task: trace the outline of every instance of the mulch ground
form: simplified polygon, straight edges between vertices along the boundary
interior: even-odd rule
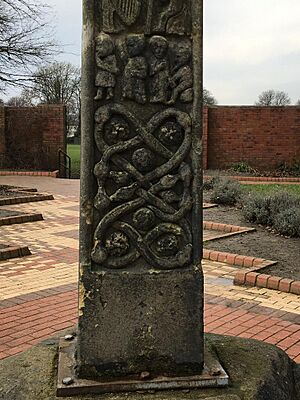
[[[248,223],[243,217],[240,209],[233,207],[218,206],[220,207],[204,210],[204,220],[255,228],[256,232],[234,236],[227,238],[205,243],[205,248],[220,251],[261,258],[269,259],[274,261],[278,261],[278,264],[262,270],[271,275],[279,276],[300,281],[300,238],[286,238],[270,232],[265,228],[260,226]],[[209,202],[209,193],[204,191],[204,200]]]
[[[0,199],[3,198],[24,197],[28,196],[28,193],[27,193],[23,191],[11,190],[14,189],[19,189],[17,188],[12,186],[4,185],[0,185]]]
[[[0,207],[0,218],[12,217],[20,215],[23,215],[24,213],[12,210],[5,210]]]

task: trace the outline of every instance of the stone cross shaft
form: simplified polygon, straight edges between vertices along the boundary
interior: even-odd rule
[[[202,0],[84,0],[82,91],[82,145],[79,308],[79,324],[77,348],[77,375],[89,379],[107,379],[135,377],[154,379],[159,376],[177,377],[199,374],[203,368],[203,279],[201,266],[202,250],[202,198],[201,194],[202,128]]]

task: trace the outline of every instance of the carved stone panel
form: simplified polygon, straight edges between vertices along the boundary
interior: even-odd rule
[[[173,105],[177,103],[191,103],[193,99],[192,41],[187,38],[172,39],[157,35],[147,36],[140,34],[127,35],[120,38],[115,38],[101,32],[96,39],[96,54],[95,58],[97,71],[95,81],[97,92],[94,100],[114,100],[116,91],[121,93],[121,100],[130,100],[139,104],[151,103],[156,104]]]
[[[102,15],[101,26],[101,30],[107,33],[116,33],[125,32],[155,34],[153,33],[182,35],[191,33],[191,15],[189,11],[191,6],[191,0],[103,0],[98,2],[98,12]]]
[[[189,215],[192,207],[191,184],[192,174],[188,159],[191,148],[191,119],[188,114],[171,108],[156,114],[145,125],[122,105],[109,105],[98,108],[96,115],[95,140],[102,159],[95,165],[94,171],[98,184],[98,192],[94,200],[94,207],[99,211],[100,219],[94,234],[94,244],[92,259],[96,265],[112,269],[134,268],[142,258],[142,264],[157,269],[172,269],[185,267],[192,262],[192,235]]]

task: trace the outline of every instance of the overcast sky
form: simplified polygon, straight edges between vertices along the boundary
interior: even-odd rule
[[[287,91],[295,103],[300,97],[300,0],[204,0],[205,5],[204,68],[204,84],[214,95],[220,104],[253,104],[263,90],[271,88]],[[80,65],[81,16],[81,0],[47,0],[48,4],[52,5],[56,12],[57,39],[67,45],[65,48],[68,53],[63,55],[61,59]]]

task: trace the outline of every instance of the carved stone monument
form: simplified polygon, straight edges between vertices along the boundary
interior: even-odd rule
[[[204,360],[203,329],[203,278],[201,266],[202,246],[201,152],[202,114],[202,0],[84,0],[84,28],[82,94],[82,147],[79,326],[76,353],[76,373],[82,379],[105,380],[147,380],[147,388],[156,387],[153,383],[158,377],[164,377],[170,387],[181,387],[176,378],[199,376],[203,372]]]

